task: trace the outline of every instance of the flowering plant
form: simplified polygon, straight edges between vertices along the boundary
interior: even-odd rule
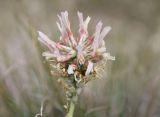
[[[106,50],[104,38],[111,29],[111,27],[107,26],[102,29],[102,24],[101,20],[96,26],[95,33],[91,36],[89,36],[87,28],[88,28],[88,24],[91,18],[88,16],[84,21],[83,16],[84,15],[80,12],[77,13],[79,20],[79,36],[75,37],[71,31],[70,22],[68,18],[68,13],[66,10],[65,12],[61,12],[61,15],[58,15],[59,21],[60,21],[57,25],[61,33],[60,39],[57,43],[51,40],[43,33],[39,31],[38,32],[38,40],[44,44],[48,49],[48,51],[44,52],[42,54],[50,64],[51,66],[51,73],[54,75],[58,76],[58,80],[62,85],[65,89],[68,102],[65,106],[67,108],[68,112],[67,117],[71,117],[73,114],[74,106],[74,102],[76,102],[78,93],[80,88],[89,81],[93,79],[98,78],[101,73],[101,71],[105,64],[104,63],[108,60],[115,60],[115,57],[110,56],[110,55]],[[71,102],[70,104],[68,103]]]

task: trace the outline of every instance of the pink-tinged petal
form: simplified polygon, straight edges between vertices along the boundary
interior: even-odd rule
[[[78,45],[79,44],[80,46],[83,42],[84,44],[85,39],[86,40],[88,36],[88,31],[87,27],[88,29],[88,24],[90,20],[90,17],[87,17],[85,21],[83,21],[83,14],[81,12],[77,12],[77,14],[79,18],[79,23],[80,21],[79,26],[79,33],[80,37]]]
[[[57,15],[59,19],[60,23],[61,24],[58,23],[57,25],[60,30],[62,34],[64,30],[64,27],[61,16]],[[60,26],[58,26],[58,25],[59,25]],[[59,28],[59,27],[60,27],[61,28]]]
[[[90,22],[91,18],[88,16],[85,21],[84,23],[85,25],[86,30],[87,30],[89,22]]]
[[[85,73],[85,75],[89,75],[93,69],[93,63],[90,61],[88,61],[88,64],[87,69]]]
[[[62,29],[59,23],[57,22],[56,21],[57,26],[61,33],[62,35]]]
[[[56,42],[55,44],[55,42],[50,40],[48,37],[49,36],[47,36],[43,33],[39,31],[38,32],[38,40],[40,41],[47,46],[51,45],[54,49],[55,47]]]
[[[67,29],[70,31],[70,23],[68,17],[68,12],[66,10],[65,12],[61,12],[62,21],[64,25],[66,28]]]
[[[56,43],[48,38],[48,36],[47,36],[43,33],[39,31],[38,32],[38,40],[47,46],[50,50],[50,51],[55,53],[59,55],[59,51],[56,46]]]
[[[58,56],[54,54],[49,52],[44,52],[43,51],[42,56],[46,57],[46,59],[56,58]]]
[[[79,28],[80,40],[80,44],[83,38],[84,40],[84,36],[85,38],[88,33],[86,27],[85,29],[85,25],[83,19],[83,14],[81,12],[77,12],[77,14],[79,18]]]
[[[110,26],[106,26],[102,31],[99,38],[100,38],[99,43],[100,45],[102,42],[102,41],[107,34],[108,34],[111,29],[111,27]]]
[[[68,53],[69,54],[57,56],[57,61],[60,62],[64,62],[69,60],[75,57],[76,56],[76,52],[77,51],[73,50]]]
[[[73,50],[71,47],[66,46],[59,43],[57,43],[56,46],[58,49],[66,52],[69,52]]]
[[[94,40],[92,45],[93,53],[92,51],[92,56],[94,56],[96,52],[97,47],[98,49],[99,41],[100,34],[102,27],[102,22],[100,21],[96,26],[96,28]]]
[[[94,36],[90,36],[92,37],[87,38],[85,45],[85,49],[87,46],[92,46],[92,44],[94,40]]]
[[[77,16],[78,14],[80,24],[79,25],[79,31],[80,35],[83,35],[88,36],[88,31],[87,30],[89,22],[91,18],[88,16],[84,22],[83,19],[83,14],[81,12],[77,12]]]
[[[69,36],[71,40],[74,47],[78,44],[77,43],[75,39],[76,38],[74,38],[72,33],[71,32]]]
[[[82,13],[78,11],[77,13],[79,20],[81,26],[83,23],[83,14]]]
[[[66,30],[66,28],[62,20],[62,17],[58,15],[57,15],[59,19],[60,23],[61,24],[57,23],[57,25],[60,31],[62,36],[61,35],[61,39],[60,37],[61,41],[63,41],[65,44],[66,45],[72,46],[71,41],[69,39],[68,34]]]
[[[60,62],[64,62],[70,60],[72,57],[72,55],[68,54],[66,55],[62,55],[57,57],[57,61]]]
[[[74,38],[70,28],[70,23],[68,17],[68,13],[66,10],[65,12],[61,12],[61,16],[58,15],[59,21],[60,19],[60,24],[58,22],[57,25],[58,27],[61,32],[62,36],[62,38],[65,42],[67,46],[67,42],[70,46],[76,46],[77,44],[76,40]],[[61,24],[61,26],[59,25]]]
[[[115,60],[115,57],[110,55],[110,53],[104,53],[103,55],[104,59],[109,60]]]

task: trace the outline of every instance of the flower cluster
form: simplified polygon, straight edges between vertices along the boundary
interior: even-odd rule
[[[74,82],[76,86],[81,83],[85,84],[88,81],[98,77],[98,74],[101,74],[101,71],[99,71],[107,60],[114,60],[115,58],[111,56],[110,55],[106,50],[104,38],[111,29],[110,25],[103,28],[102,29],[102,24],[101,20],[96,26],[95,33],[91,36],[89,36],[88,31],[88,25],[91,18],[88,16],[84,21],[83,16],[84,15],[80,12],[77,13],[79,20],[79,32],[78,30],[79,36],[75,37],[71,31],[70,22],[68,18],[68,13],[66,10],[65,12],[61,12],[61,15],[58,15],[59,20],[59,24],[57,21],[57,25],[61,33],[60,39],[57,43],[51,40],[43,33],[39,31],[38,32],[38,40],[48,47],[48,51],[44,52],[43,53],[42,55],[49,61],[51,66],[53,70],[52,71],[53,75],[58,74],[58,77],[65,78],[66,78],[71,81],[70,85],[72,86],[73,82]],[[65,83],[66,87],[68,87],[68,83]]]

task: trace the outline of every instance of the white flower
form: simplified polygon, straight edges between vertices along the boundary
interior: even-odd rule
[[[90,21],[91,18],[88,16],[84,21],[83,16],[84,15],[80,12],[77,13],[79,20],[79,36],[75,38],[71,30],[70,23],[68,16],[68,12],[66,10],[65,12],[61,12],[61,15],[58,15],[59,21],[58,23],[57,21],[57,25],[61,33],[60,39],[57,43],[49,39],[45,34],[40,31],[38,31],[38,40],[48,47],[49,51],[43,53],[42,55],[46,57],[47,60],[52,61],[51,65],[52,64],[56,64],[61,66],[61,68],[57,67],[57,69],[63,69],[62,71],[71,76],[76,78],[76,79],[80,78],[80,80],[78,80],[78,82],[84,80],[82,78],[92,74],[93,73],[95,73],[94,66],[95,63],[97,63],[102,60],[115,60],[115,57],[112,57],[106,50],[104,39],[104,38],[112,28],[109,26],[102,28],[102,24],[103,25],[101,21],[96,25],[95,33],[91,36],[89,36],[88,31],[88,25]]]

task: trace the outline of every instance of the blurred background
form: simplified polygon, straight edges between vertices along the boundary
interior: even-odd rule
[[[92,19],[89,25],[89,32],[91,35],[94,31],[96,23],[101,19],[105,26],[108,25],[112,27],[112,31],[107,35],[105,39],[108,51],[114,56],[116,57],[116,61],[108,61],[106,69],[103,78],[89,82],[84,88],[79,98],[74,115],[74,117],[160,117],[160,60],[159,62],[160,54],[160,0],[0,0],[0,117],[34,117],[36,113],[39,113],[42,101],[46,100],[44,106],[44,117],[65,117],[65,110],[63,106],[65,103],[65,96],[62,87],[57,82],[50,74],[49,68],[41,54],[44,49],[37,40],[36,30],[40,30],[46,34],[52,39],[56,41],[59,38],[60,34],[56,25],[56,21],[58,21],[57,15],[62,11],[68,10],[72,29],[76,34],[78,30],[78,24],[77,11],[83,12],[85,17],[89,15]]]

